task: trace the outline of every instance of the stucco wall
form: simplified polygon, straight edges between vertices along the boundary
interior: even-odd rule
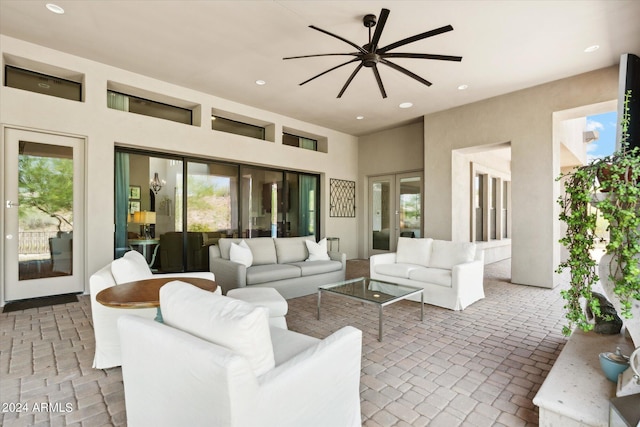
[[[181,87],[92,61],[5,36],[0,36],[0,51],[4,58],[6,54],[63,68],[84,74],[85,102],[76,102],[2,86],[0,90],[0,123],[4,126],[13,126],[86,137],[86,277],[113,259],[114,201],[114,145],[121,145],[156,151],[191,155],[204,158],[227,160],[321,174],[322,235],[341,237],[340,248],[350,259],[358,255],[355,218],[329,218],[329,178],[357,180],[358,139],[353,136]],[[107,108],[107,81],[112,81],[201,105],[197,121],[203,126],[192,126],[115,110]],[[269,142],[213,131],[209,128],[211,108],[229,111],[273,123],[275,127],[276,143]],[[316,152],[282,145],[279,137],[284,126],[328,138],[328,153]],[[4,176],[0,187],[4,188]]]
[[[559,185],[555,180],[560,171],[560,142],[553,137],[553,112],[617,99],[618,67],[610,67],[478,102],[424,117],[425,205],[429,206],[429,221],[425,221],[425,234],[435,238],[450,239],[457,234],[452,212],[458,194],[453,191],[454,181],[461,178],[453,175],[451,150],[510,142],[512,158],[512,282],[545,287],[555,287],[558,279],[554,271],[559,261],[560,248],[557,242],[560,236],[560,230],[556,200],[559,193]]]
[[[366,258],[368,254],[369,236],[368,229],[369,223],[368,190],[369,182],[367,177],[423,170],[423,122],[415,123],[401,126],[360,137],[358,153],[358,207],[356,211],[358,222],[358,258]]]

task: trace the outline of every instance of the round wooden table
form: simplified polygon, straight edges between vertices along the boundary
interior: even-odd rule
[[[162,316],[160,308],[159,294],[160,288],[168,282],[177,281],[185,282],[207,291],[214,292],[217,288],[216,282],[205,278],[182,277],[157,277],[135,281],[113,286],[102,290],[96,296],[96,300],[103,305],[116,308],[157,308],[157,313],[156,320],[162,323]]]

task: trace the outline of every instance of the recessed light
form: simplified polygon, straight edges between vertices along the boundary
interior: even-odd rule
[[[266,81],[262,80],[257,80],[254,82],[258,85],[265,85],[266,83]]]
[[[458,90],[464,90],[468,89],[469,86],[466,84],[462,84],[457,87]]]
[[[585,49],[584,50],[585,53],[589,53],[594,52],[599,49],[600,46],[598,45],[594,45],[590,46]]]
[[[363,120],[364,118],[364,116],[360,115],[355,118],[358,120]]]
[[[404,102],[400,104],[399,103],[399,108],[405,109],[407,108],[411,108],[413,105],[413,103],[409,102]]]
[[[52,3],[48,3],[47,5],[46,3],[46,8],[50,11],[57,14],[64,14],[64,9],[61,7],[57,5]]]

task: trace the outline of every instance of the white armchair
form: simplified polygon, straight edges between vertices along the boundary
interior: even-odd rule
[[[154,308],[133,309],[108,307],[97,302],[96,295],[102,290],[112,286],[132,281],[155,277],[144,258],[138,251],[129,251],[121,258],[113,261],[90,276],[90,287],[92,318],[95,337],[95,352],[93,364],[93,368],[104,369],[121,365],[121,356],[119,336],[117,330],[117,321],[120,316],[128,314],[150,319],[154,319],[158,310]],[[214,280],[214,274],[209,272],[193,272],[189,273],[179,273],[156,275],[163,277],[197,277]],[[218,286],[217,293],[222,292]]]
[[[361,425],[359,388],[360,380],[362,332],[348,325],[322,340],[269,325],[267,309],[228,297],[212,294],[181,282],[172,282],[162,287],[160,297],[165,324],[125,315],[118,322],[122,343],[123,375],[128,426],[155,426],[294,427],[355,427]]]

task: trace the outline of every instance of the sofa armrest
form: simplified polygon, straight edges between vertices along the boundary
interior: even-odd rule
[[[217,285],[222,288],[223,293],[226,295],[228,290],[246,286],[246,266],[242,264],[220,258],[210,258],[210,270],[215,276]]]
[[[260,385],[257,413],[263,414],[262,425],[277,425],[281,427],[295,427],[302,425],[310,427],[330,426],[361,427],[360,396],[359,392],[361,368],[362,331],[350,326],[346,326],[258,378]]]
[[[330,259],[335,261],[339,261],[341,262],[343,266],[343,270],[346,269],[346,253],[338,252],[334,251],[332,252],[328,252]]]
[[[370,264],[370,276],[374,278],[375,268],[377,265],[386,264],[396,264],[396,253],[381,253],[383,254],[378,254],[370,256],[369,260]]]
[[[373,255],[369,258],[370,262],[371,265],[382,264],[392,264],[396,263],[396,254],[395,252],[393,253],[385,253]]]
[[[469,289],[478,288],[483,289],[483,280],[484,262],[480,260],[475,260],[470,262],[454,265],[452,269],[452,287],[460,289]]]
[[[122,316],[118,322],[119,337],[122,343],[122,370],[128,426],[192,426],[215,425],[234,427],[256,425],[250,406],[258,391],[258,383],[254,373],[246,359],[219,345],[206,341],[188,333],[151,320],[147,321],[129,316]]]

